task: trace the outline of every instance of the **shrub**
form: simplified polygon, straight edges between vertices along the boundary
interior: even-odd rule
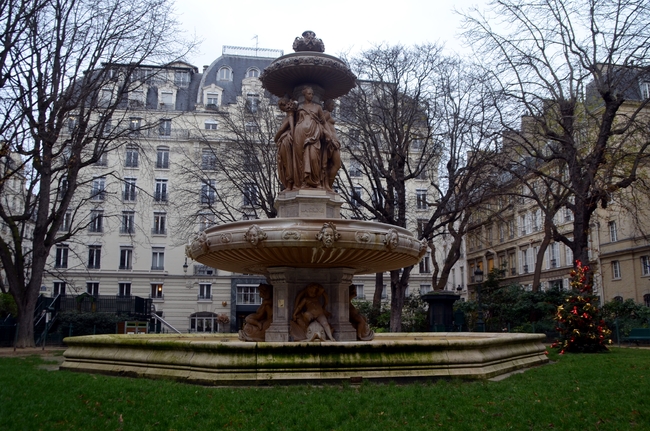
[[[89,313],[73,311],[59,312],[57,316],[58,326],[58,332],[65,336],[71,334],[75,336],[81,335],[104,334],[111,334],[116,333],[116,325],[120,322],[124,321],[126,317],[110,313],[103,313],[99,312],[93,313]]]
[[[619,301],[611,301],[603,305],[602,310],[604,320],[609,329],[615,331],[617,319],[618,320],[619,336],[628,336],[632,328],[650,327],[650,307],[640,304],[635,303],[632,299],[628,299],[623,302]]]
[[[0,293],[0,319],[4,319],[9,316],[16,317],[18,313],[16,304],[14,299],[12,295],[7,293]]]

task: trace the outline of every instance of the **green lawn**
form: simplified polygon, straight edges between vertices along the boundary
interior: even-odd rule
[[[455,380],[403,385],[365,383],[360,386],[305,386],[258,388],[211,388],[164,381],[110,377],[40,369],[42,360],[38,357],[0,359],[0,430],[204,430],[223,429],[258,430],[385,430],[389,429],[528,430],[650,430],[650,349],[615,348],[607,354],[550,356],[554,363],[511,376],[499,382],[467,382]]]

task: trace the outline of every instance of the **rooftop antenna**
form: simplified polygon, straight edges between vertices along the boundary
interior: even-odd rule
[[[256,40],[255,45],[255,53],[257,57],[258,51],[258,35],[256,35],[250,40],[254,39]]]

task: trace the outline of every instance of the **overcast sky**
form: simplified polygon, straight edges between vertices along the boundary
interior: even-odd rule
[[[428,42],[444,42],[449,50],[459,51],[463,50],[458,37],[460,18],[453,12],[453,8],[465,9],[473,5],[484,5],[486,0],[455,0],[451,1],[429,0],[370,1],[348,0],[309,1],[263,0],[226,1],[208,0],[176,0],[176,8],[183,29],[190,34],[195,34],[202,42],[197,52],[189,56],[187,60],[200,69],[204,65],[208,65],[221,55],[223,45],[250,47],[268,48],[284,50],[285,54],[292,53],[292,40],[306,30],[312,30],[324,42],[327,54],[336,55],[345,52],[353,54],[372,45],[381,43],[410,45]]]

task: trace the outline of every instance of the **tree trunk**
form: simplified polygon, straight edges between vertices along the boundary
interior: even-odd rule
[[[408,281],[410,277],[410,273],[413,267],[411,266],[402,269],[400,274],[400,270],[391,271],[391,302],[390,325],[390,332],[401,332],[402,328],[402,314],[405,301],[405,293],[408,286]]]
[[[377,272],[375,279],[375,289],[373,297],[372,307],[374,312],[379,315],[381,307],[381,302],[383,291],[384,286],[383,279],[383,272]]]

